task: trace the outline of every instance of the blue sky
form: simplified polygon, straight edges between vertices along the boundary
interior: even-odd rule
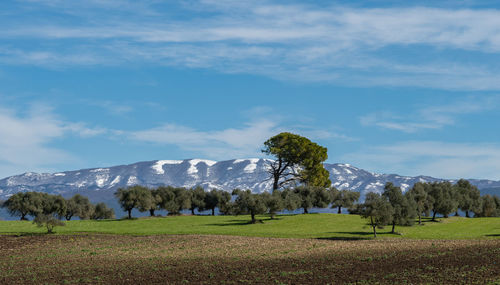
[[[282,131],[290,131],[306,136],[329,149],[329,162],[349,163],[374,172],[432,176],[500,179],[500,10],[495,1],[411,1],[411,7],[399,1],[229,1],[222,0],[146,1],[93,0],[85,1],[41,0],[20,0],[0,2],[0,177],[31,171],[48,172],[131,163],[145,160],[199,158],[219,160],[262,156],[260,149],[267,138]]]

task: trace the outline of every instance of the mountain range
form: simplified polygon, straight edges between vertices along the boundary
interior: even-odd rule
[[[110,167],[86,169],[53,173],[36,173],[30,172],[5,178],[0,181],[0,199],[5,199],[18,191],[38,191],[61,195],[68,197],[77,193],[86,194],[92,201],[108,200],[113,199],[113,194],[117,188],[139,184],[150,187],[166,185],[190,187],[200,185],[206,189],[216,188],[230,191],[235,188],[250,189],[254,192],[258,193],[271,190],[272,182],[269,178],[268,170],[269,159],[251,158],[253,159],[238,159],[223,161],[215,161],[200,159],[172,160],[162,160],[148,161]],[[409,189],[415,182],[425,182],[440,181],[445,179],[423,176],[410,177],[393,174],[377,174],[346,164],[333,164],[325,163],[324,167],[330,172],[330,176],[333,186],[339,189],[347,189],[359,191],[363,197],[369,191],[381,192],[386,182],[391,182],[405,190]],[[500,193],[500,181],[471,179],[470,181],[482,191]]]

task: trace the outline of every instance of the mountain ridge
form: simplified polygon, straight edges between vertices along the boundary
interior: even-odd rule
[[[111,196],[115,189],[138,184],[150,187],[165,185],[191,187],[200,185],[206,189],[215,188],[230,191],[235,188],[249,189],[258,193],[271,190],[272,183],[267,172],[267,163],[272,160],[262,158],[249,158],[220,161],[202,159],[162,160],[143,161],[130,164],[107,167],[93,168],[51,173],[41,173],[29,172],[0,179],[0,199],[4,199],[20,191],[38,191],[67,196],[82,192],[91,193],[95,192],[97,196]],[[324,167],[329,171],[332,185],[339,189],[348,189],[361,192],[362,196],[368,192],[380,192],[387,181],[391,182],[405,190],[409,189],[415,182],[457,181],[426,176],[404,176],[396,174],[380,174],[367,171],[348,164],[336,163],[325,163]],[[488,189],[500,187],[500,181],[480,179],[470,179],[471,183],[480,188]]]

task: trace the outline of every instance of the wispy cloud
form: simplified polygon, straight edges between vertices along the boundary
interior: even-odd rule
[[[210,130],[201,130],[190,127],[172,123],[165,123],[157,127],[144,130],[134,131],[130,131],[120,130],[117,134],[124,136],[136,141],[162,145],[173,145],[185,150],[191,151],[213,159],[228,159],[238,157],[262,157],[261,151],[264,141],[277,134],[285,131],[299,134],[307,137],[314,141],[321,140],[352,141],[356,139],[336,131],[320,129],[309,124],[295,125],[289,123],[286,116],[282,116],[275,114],[269,114],[271,109],[264,107],[258,107],[243,113],[250,119],[240,127]]]
[[[498,99],[491,97],[473,98],[463,101],[454,102],[444,105],[430,106],[418,109],[414,113],[401,114],[385,111],[372,113],[362,116],[360,119],[361,124],[365,126],[375,126],[384,129],[388,129],[410,133],[414,133],[418,131],[426,130],[441,129],[446,126],[455,125],[458,118],[463,115],[476,113],[494,109],[498,107]]]
[[[34,171],[45,171],[54,165],[58,165],[63,163],[74,162],[78,160],[76,156],[62,149],[52,146],[54,141],[62,138],[67,135],[76,135],[80,137],[89,137],[103,134],[106,130],[90,128],[82,123],[73,123],[62,121],[54,115],[51,109],[44,105],[39,105],[35,104],[30,107],[27,112],[21,112],[0,106],[0,176],[2,177],[29,170]]]
[[[344,6],[321,6],[277,3],[270,1],[185,1],[178,5],[172,4],[166,8],[164,3],[156,1],[141,2],[129,1],[89,1],[78,3],[52,0],[48,1],[29,1],[33,4],[44,4],[45,9],[59,9],[58,13],[68,14],[72,21],[44,21],[42,15],[20,25],[18,21],[3,20],[5,28],[0,33],[0,37],[10,42],[29,39],[41,42],[38,48],[13,49],[11,45],[0,47],[0,61],[10,63],[50,65],[117,64],[146,61],[161,65],[213,68],[221,72],[258,74],[284,80],[316,81],[359,86],[415,86],[450,89],[487,90],[500,90],[499,66],[495,64],[500,52],[500,11],[491,9],[469,9],[414,7],[386,8],[355,8]],[[464,54],[473,56],[482,55],[483,61],[468,61]],[[181,12],[185,17],[174,17]],[[415,57],[413,48],[419,48]]]
[[[345,155],[344,158],[356,165],[375,171],[391,172],[400,174],[411,175],[428,175],[443,178],[477,178],[500,179],[500,145],[495,143],[455,143],[436,141],[410,141],[387,145],[370,147],[358,152]]]

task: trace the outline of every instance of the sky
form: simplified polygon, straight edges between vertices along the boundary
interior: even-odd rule
[[[191,0],[177,1],[92,0],[82,1],[49,0],[6,0],[0,2],[0,178],[27,172],[49,172],[118,165],[150,160],[198,158],[224,160],[265,156],[260,152],[266,139],[283,131],[300,134],[328,148],[328,163],[347,163],[373,172],[406,175],[427,175],[444,178],[472,178],[500,180],[500,5],[494,1],[262,1]]]

